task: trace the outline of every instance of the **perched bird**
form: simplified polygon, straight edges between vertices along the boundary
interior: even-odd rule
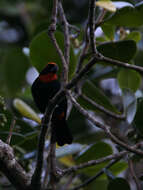
[[[56,63],[51,62],[46,65],[46,66],[40,73],[39,75],[33,83],[31,88],[33,97],[36,104],[41,113],[44,113],[46,108],[48,104],[50,99],[53,98],[56,93],[60,90],[61,86],[60,82],[58,81],[58,77],[56,73],[57,73],[58,67],[56,64]],[[73,138],[69,129],[67,125],[66,119],[67,107],[67,100],[65,95],[60,102],[59,102],[54,111],[52,117],[51,121],[52,137],[52,142],[56,142],[61,146],[65,144],[71,144],[73,139]]]

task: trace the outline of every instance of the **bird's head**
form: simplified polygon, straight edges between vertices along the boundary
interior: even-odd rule
[[[46,66],[40,73],[40,75],[46,75],[52,73],[50,74],[54,74],[57,73],[58,69],[58,68],[57,64],[53,62],[49,62]]]

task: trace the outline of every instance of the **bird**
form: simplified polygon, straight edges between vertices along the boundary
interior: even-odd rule
[[[39,75],[35,80],[32,85],[31,90],[34,101],[37,107],[41,113],[45,113],[46,108],[49,104],[49,100],[53,98],[57,92],[61,89],[61,83],[58,79],[57,73],[58,69],[58,65],[57,64],[53,62],[49,62],[39,74]],[[67,114],[67,99],[65,94],[62,99],[56,106],[53,112],[51,120],[51,131],[52,135],[51,139],[52,143],[56,143],[56,141],[59,146],[62,146],[66,144],[71,144],[73,140],[73,138],[70,130],[67,124],[66,118]]]

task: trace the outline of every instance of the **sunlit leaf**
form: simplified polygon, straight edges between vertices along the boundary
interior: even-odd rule
[[[15,98],[13,104],[14,106],[23,116],[28,118],[34,121],[35,121],[40,124],[41,123],[41,119],[39,117],[32,108],[23,101],[22,100],[17,98],[16,100]]]
[[[106,10],[110,11],[111,12],[115,12],[116,10],[116,8],[114,4],[110,1],[107,1],[104,0],[96,2],[96,5],[100,7],[105,9]]]

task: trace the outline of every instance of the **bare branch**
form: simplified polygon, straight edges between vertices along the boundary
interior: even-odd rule
[[[88,22],[87,25],[86,25],[84,33],[85,33],[84,40],[83,41],[84,47],[83,47],[81,52],[80,55],[77,66],[76,71],[76,73],[80,73],[79,72],[82,68],[83,61],[84,61],[86,53],[88,52],[89,46],[88,31]]]
[[[70,42],[69,29],[69,25],[66,18],[63,8],[61,1],[59,3],[59,11],[62,23],[63,23],[64,27],[64,36],[65,40],[63,41],[65,41],[64,50],[64,55],[67,65],[69,65],[69,61],[70,51]]]
[[[85,182],[80,185],[77,186],[70,190],[77,190],[86,186],[97,179],[99,177],[103,174],[104,174],[105,169],[108,169],[120,160],[122,157],[120,157],[116,159],[110,161],[108,165],[107,163],[107,166],[106,166],[99,171],[96,175],[91,177],[85,181]]]
[[[50,176],[50,182],[53,190],[57,189],[56,188],[56,179],[55,181],[56,178],[56,173],[57,175],[56,171],[57,173],[56,166],[56,158],[55,153],[56,147],[56,143],[51,143],[50,146],[49,161]]]
[[[70,89],[77,84],[77,83],[90,69],[93,65],[96,65],[94,64],[98,61],[97,60],[94,56],[89,62],[89,63],[85,65],[81,71],[77,74],[76,74],[74,78],[73,76],[73,78],[66,86],[67,89]]]
[[[59,190],[65,190],[69,189],[69,187],[73,181],[75,177],[75,174],[73,172],[72,175],[69,176],[69,180],[68,178],[67,181],[65,185],[63,185],[62,189]]]
[[[115,66],[123,67],[128,69],[132,69],[137,71],[141,73],[142,75],[143,73],[143,67],[137,66],[138,65],[133,65],[123,62],[109,58],[104,56],[100,54],[100,57],[99,55],[97,59],[99,60],[97,61],[105,61],[103,62],[109,63]]]
[[[77,26],[69,24],[68,24],[70,29],[74,30],[76,32],[77,32],[76,38],[79,34],[80,32],[80,30]]]
[[[87,167],[96,165],[102,163],[106,161],[110,161],[110,160],[122,158],[124,156],[129,152],[127,151],[122,151],[122,152],[110,155],[96,160],[92,160],[88,161],[88,162],[73,166],[67,169],[63,170],[63,175],[68,174],[72,172],[76,172],[77,170],[82,169]]]
[[[114,143],[115,143],[129,151],[137,154],[141,156],[143,156],[143,151],[140,150],[128,145],[128,144],[125,143],[121,141],[111,133],[110,128],[110,126],[103,124],[96,120],[90,113],[80,106],[80,105],[71,94],[71,92],[70,94],[67,90],[67,94],[73,104],[79,111],[81,113],[95,125],[100,128],[104,130],[104,131]]]
[[[49,102],[48,107],[46,109],[44,116],[42,120],[41,129],[38,143],[38,147],[37,158],[35,170],[33,175],[32,178],[31,184],[32,188],[39,189],[40,189],[41,185],[41,176],[43,165],[43,156],[45,143],[45,139],[48,128],[50,124],[52,114],[56,104],[53,105],[53,101]]]
[[[80,96],[85,100],[94,106],[101,111],[110,116],[117,119],[121,119],[124,120],[125,119],[125,115],[124,114],[120,115],[122,114],[117,114],[108,110],[94,101],[86,96],[87,95],[81,94]]]
[[[62,78],[61,80],[65,86],[66,83],[68,78],[68,64],[67,66],[66,61],[62,51],[59,46],[56,39],[54,34],[56,30],[57,19],[58,5],[58,0],[53,0],[53,7],[52,16],[51,23],[48,30],[48,34],[51,39],[52,43],[53,41],[53,45],[54,45],[56,50],[60,57],[63,67]]]
[[[116,66],[122,67],[135,70],[141,73],[143,73],[143,67],[138,66],[134,65],[133,65],[126,63],[120,61],[105,57],[102,55],[98,53],[99,54],[97,54],[90,60],[88,64],[86,64],[82,70],[77,74],[76,73],[75,77],[73,77],[72,81],[67,84],[66,87],[68,89],[70,89],[77,84],[78,81],[89,71],[91,67],[95,65],[96,63],[100,61],[104,61]]]
[[[58,8],[58,0],[53,0],[53,6],[51,18],[51,23],[49,27],[49,31],[53,33],[56,31],[57,18]]]
[[[89,24],[89,27],[90,31],[89,29],[90,35],[90,43],[92,51],[93,54],[97,52],[96,48],[95,37],[94,31],[95,29],[95,12],[96,4],[96,0],[90,0],[89,9],[89,22],[88,20]]]
[[[107,11],[104,9],[103,9],[96,20],[95,26],[95,30],[100,24],[101,23],[102,23],[104,17]]]
[[[141,185],[138,178],[137,177],[134,170],[133,163],[131,159],[129,159],[128,162],[128,164],[130,172],[131,175],[134,180],[137,187],[137,190],[141,190],[141,188],[142,190]]]
[[[20,190],[25,190],[29,188],[30,182],[30,178],[16,160],[14,155],[13,150],[9,145],[5,143],[1,140],[0,141],[0,171],[2,171],[9,180],[15,187],[17,190],[22,189]]]

